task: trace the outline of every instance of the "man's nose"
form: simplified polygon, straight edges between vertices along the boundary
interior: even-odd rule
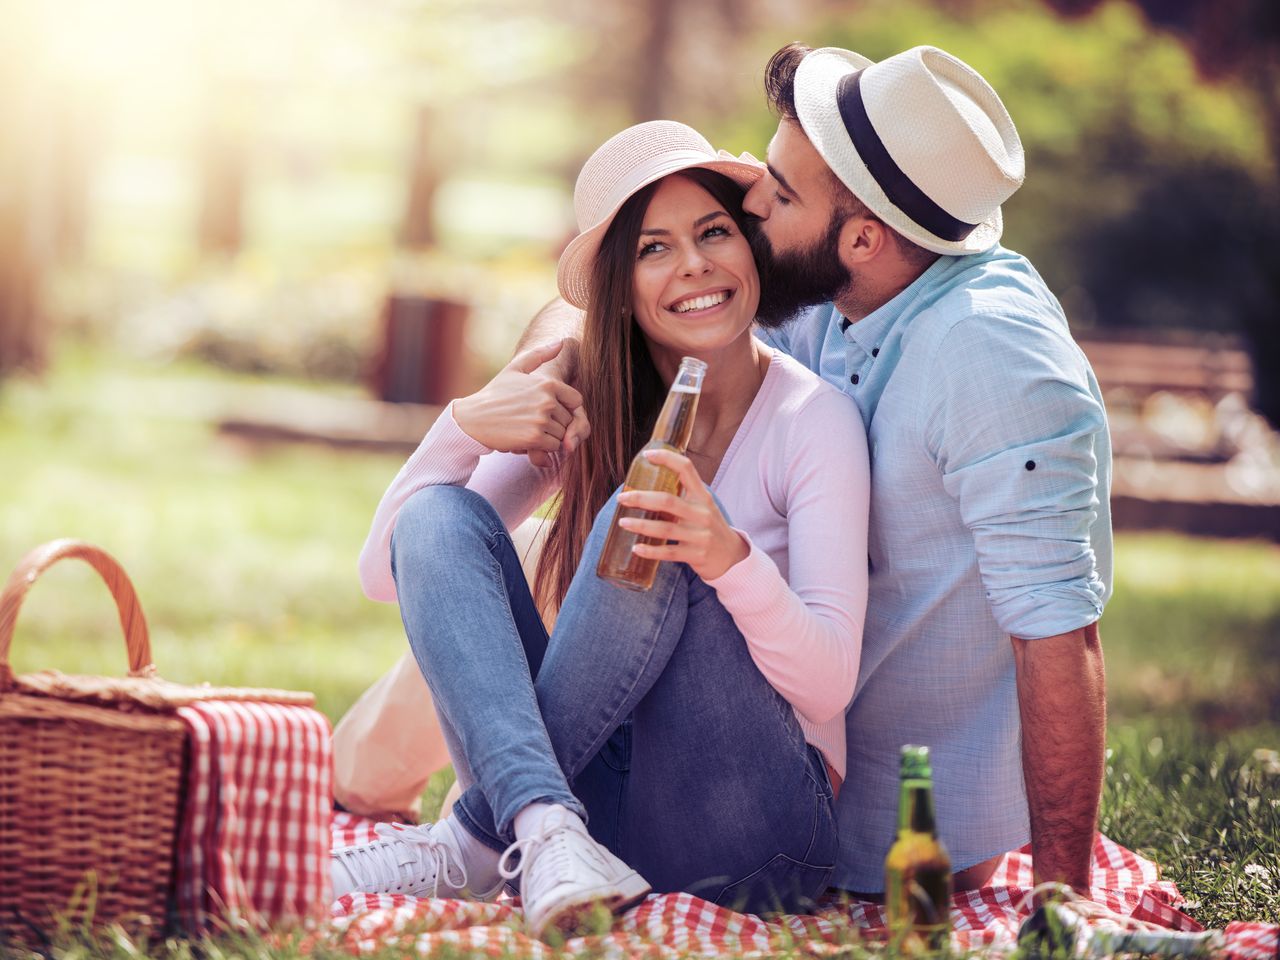
[[[744,197],[742,206],[745,212],[759,219],[766,219],[768,214],[767,197],[768,195],[765,188],[766,177],[755,182],[748,190]]]

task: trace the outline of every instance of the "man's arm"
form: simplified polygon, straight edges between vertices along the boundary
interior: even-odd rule
[[[1056,881],[1067,883],[1087,898],[1090,888],[1090,866],[1103,776],[1106,713],[1103,656],[1096,624],[1048,638],[1027,640],[1012,638],[1022,730],[1022,762],[1030,816],[1035,882]]]
[[[583,327],[583,312],[557,297],[542,307],[529,323],[521,337],[514,352],[517,354],[534,346],[568,338],[580,340]]]

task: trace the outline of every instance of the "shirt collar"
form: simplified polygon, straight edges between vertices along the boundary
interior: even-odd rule
[[[857,344],[868,353],[881,346],[890,329],[917,299],[929,288],[941,274],[951,269],[956,257],[942,255],[901,292],[860,320],[849,324],[843,333],[846,339]],[[843,326],[843,316],[837,321]]]

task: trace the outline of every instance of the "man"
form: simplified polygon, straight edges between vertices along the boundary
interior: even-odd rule
[[[780,123],[768,151],[768,174],[748,193],[744,207],[759,220],[755,240],[762,273],[761,335],[850,394],[863,412],[872,456],[869,605],[858,688],[848,714],[848,776],[840,795],[841,857],[833,881],[843,889],[874,896],[883,890],[883,856],[895,832],[899,745],[919,742],[931,747],[939,825],[962,889],[984,885],[1002,854],[1031,840],[1037,881],[1060,880],[1086,895],[1103,766],[1104,675],[1096,622],[1110,590],[1109,441],[1102,399],[1089,365],[1071,338],[1061,308],[1027,260],[999,246],[1002,205],[1023,181],[1023,152],[1014,126],[994,90],[970,67],[936,48],[918,47],[876,64],[849,51],[792,44],[775,53],[766,71],[766,93]],[[536,321],[526,340],[567,331],[563,312],[553,308]]]
[[[759,219],[758,243],[769,322],[813,304],[795,323],[764,336],[851,394],[861,407],[872,450],[871,581],[860,682],[848,715],[849,778],[840,796],[842,855],[835,882],[848,890],[882,891],[882,855],[895,827],[898,745],[913,741],[931,746],[938,819],[962,887],[984,884],[1001,854],[1031,840],[1037,879],[1064,881],[1086,895],[1103,765],[1105,715],[1102,658],[1096,625],[1110,587],[1109,440],[1101,394],[1086,359],[1072,340],[1059,305],[1026,259],[1000,247],[1001,205],[1023,181],[1023,156],[1016,129],[996,94],[974,70],[936,48],[915,48],[876,64],[848,51],[787,46],[774,55],[766,72],[766,92],[780,121],[768,152],[769,174],[749,194],[744,207]]]

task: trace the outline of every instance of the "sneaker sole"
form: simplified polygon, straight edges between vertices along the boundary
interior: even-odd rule
[[[549,929],[554,929],[566,937],[574,935],[599,904],[603,905],[615,915],[628,909],[641,901],[651,892],[652,888],[638,873],[633,872],[615,884],[607,884],[592,890],[584,891],[574,898],[558,905],[556,909],[540,918],[536,925],[530,924],[529,933],[540,940]]]

